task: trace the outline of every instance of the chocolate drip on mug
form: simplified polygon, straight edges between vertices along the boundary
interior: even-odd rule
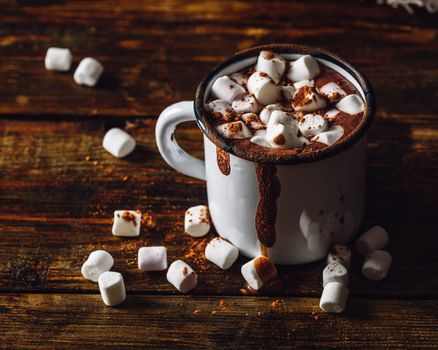
[[[257,235],[258,239],[262,245],[261,250],[261,255],[266,255],[267,247],[272,247],[276,240],[276,234],[275,227],[277,211],[277,205],[276,201],[280,194],[281,190],[281,186],[278,178],[276,175],[277,169],[274,164],[256,163],[256,174],[258,183],[259,197],[259,201],[256,212],[255,223]]]
[[[217,163],[218,167],[222,174],[226,175],[226,176],[230,174],[231,169],[230,164],[230,154],[227,152],[218,147],[216,147],[216,151]]]

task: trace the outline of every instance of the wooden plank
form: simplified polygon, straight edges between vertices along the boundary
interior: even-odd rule
[[[31,1],[17,7],[14,1],[3,8],[0,25],[0,67],[2,74],[0,88],[0,115],[14,114],[33,115],[82,115],[135,116],[144,117],[156,115],[166,106],[176,101],[192,99],[197,84],[212,67],[236,51],[253,46],[273,42],[291,42],[319,46],[336,52],[350,60],[370,78],[376,90],[381,109],[393,113],[437,114],[438,106],[432,103],[437,86],[438,34],[434,16],[422,14],[414,16],[385,7],[363,2],[349,2],[342,6],[337,3],[319,2],[312,4],[306,1],[298,2],[271,1],[267,3],[248,1],[235,2],[231,5],[220,0],[208,1],[167,1],[159,4],[155,1],[134,1],[121,6],[119,2],[107,0],[92,4],[84,1],[64,1],[58,4],[46,2],[35,7]],[[93,89],[77,86],[72,79],[72,73],[47,72],[42,65],[46,49],[54,45],[70,47],[74,53],[74,68],[82,57],[94,56],[103,62],[106,72],[99,86]]]
[[[140,144],[137,150],[125,159],[116,159],[107,154],[100,145],[105,129],[114,125],[123,126],[124,120],[108,120],[99,118],[94,120],[24,121],[4,120],[0,122],[0,194],[0,291],[46,291],[69,290],[96,291],[96,285],[86,281],[80,276],[80,267],[86,257],[93,249],[104,248],[112,253],[116,261],[114,269],[123,272],[129,291],[175,293],[162,273],[140,274],[136,267],[136,251],[144,244],[165,244],[169,250],[169,259],[186,258],[200,274],[199,285],[194,294],[217,294],[240,295],[243,282],[239,271],[243,258],[228,272],[224,272],[204,261],[202,253],[206,240],[194,240],[183,233],[183,212],[190,206],[206,202],[205,186],[202,182],[179,174],[164,164],[155,147],[153,129],[155,121],[149,119],[131,122],[128,128]],[[438,136],[433,126],[435,116],[381,115],[369,136],[368,181],[368,205],[364,228],[379,224],[387,228],[391,235],[391,243],[388,248],[394,257],[393,267],[388,279],[380,283],[373,283],[364,279],[359,272],[361,259],[356,255],[352,276],[351,295],[434,295],[438,287],[438,258],[436,254],[438,243],[434,228],[434,216],[438,207],[436,195],[431,189],[436,188]],[[284,295],[318,295],[321,291],[321,273],[323,266],[321,262],[297,267],[281,268],[281,275],[285,282]],[[156,225],[146,225],[140,237],[133,239],[121,239],[111,235],[112,211],[121,208],[140,209],[153,215]],[[190,152],[202,157],[200,134],[196,128],[189,125],[176,134],[179,141]],[[191,248],[197,250],[197,255],[190,252]]]
[[[105,307],[97,295],[22,294],[18,295],[0,295],[0,337],[5,348],[65,348],[73,346],[83,349],[101,347],[118,349],[123,348],[218,348],[281,349],[300,348],[313,349],[318,348],[343,349],[436,348],[438,344],[438,303],[434,300],[384,300],[350,299],[346,313],[339,315],[321,313],[318,307],[318,299],[306,298],[287,298],[275,303],[276,299],[251,297],[227,298],[218,298],[171,296],[147,296],[129,295],[125,303],[115,308]]]

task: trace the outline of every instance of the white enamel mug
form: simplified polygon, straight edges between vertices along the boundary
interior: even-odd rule
[[[279,44],[253,48],[236,54],[215,68],[198,87],[195,101],[179,102],[168,107],[160,114],[156,127],[156,140],[158,148],[165,161],[179,172],[207,182],[208,204],[212,220],[218,234],[239,248],[241,254],[251,258],[264,253],[276,264],[299,264],[311,262],[325,257],[331,243],[347,243],[356,233],[361,223],[365,205],[365,172],[366,132],[373,119],[375,111],[374,94],[368,80],[348,63],[331,53],[320,49],[294,45]],[[300,154],[293,156],[279,156],[274,161],[263,154],[253,154],[221,137],[210,124],[204,106],[213,83],[218,77],[241,70],[255,63],[260,50],[271,50],[290,60],[294,60],[305,54],[311,54],[322,64],[337,71],[355,86],[367,104],[363,120],[357,130],[336,144],[314,154]],[[281,185],[281,191],[276,203],[277,210],[275,222],[275,243],[266,250],[262,248],[257,235],[255,220],[260,198],[256,167],[258,163],[269,163],[276,166],[276,175]],[[179,147],[174,137],[174,130],[178,124],[195,120],[204,134],[204,161],[192,157]],[[225,175],[220,169],[217,160],[217,149],[229,154],[229,174]]]

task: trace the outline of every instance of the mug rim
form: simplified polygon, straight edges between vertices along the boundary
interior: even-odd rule
[[[252,162],[262,163],[283,164],[298,164],[318,161],[335,155],[351,147],[365,135],[373,121],[375,116],[376,104],[374,91],[369,81],[364,74],[356,70],[348,61],[329,51],[317,47],[313,47],[295,44],[271,44],[253,47],[236,53],[232,56],[219,64],[208,73],[197,87],[194,108],[196,119],[198,126],[207,138],[217,146],[229,153]],[[242,60],[248,58],[256,57],[263,50],[268,50],[278,53],[310,55],[330,62],[341,68],[351,75],[361,87],[365,99],[366,105],[362,120],[355,130],[339,142],[321,149],[310,152],[287,155],[274,152],[266,153],[251,151],[243,147],[233,143],[219,134],[210,121],[210,117],[205,109],[204,102],[206,90],[211,80],[220,72],[229,66]]]

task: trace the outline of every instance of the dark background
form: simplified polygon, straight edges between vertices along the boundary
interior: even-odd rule
[[[418,8],[413,16],[401,9],[354,1],[155,1],[16,1],[0,1],[0,348],[111,347],[115,349],[139,347],[196,348],[318,348],[438,348],[438,232],[436,224],[437,211],[438,17]],[[347,311],[342,315],[323,314],[318,307],[323,262],[279,269],[286,286],[282,295],[264,297],[246,296],[239,270],[243,257],[227,273],[204,261],[201,253],[209,237],[196,241],[183,233],[183,219],[186,208],[206,201],[204,183],[179,174],[164,163],[155,147],[154,124],[161,110],[173,102],[193,99],[195,86],[212,67],[236,51],[257,45],[277,42],[296,43],[322,47],[342,55],[368,76],[376,91],[378,106],[377,118],[369,134],[367,178],[367,211],[363,229],[379,223],[389,231],[391,240],[388,250],[394,257],[389,278],[377,284],[364,279],[360,273],[360,257],[354,255]],[[166,244],[170,261],[183,257],[199,274],[199,286],[188,296],[179,295],[161,273],[140,274],[136,266],[137,249],[145,244]],[[90,252],[99,248],[108,250],[115,257],[115,269],[123,274],[128,292],[127,302],[117,308],[104,307],[96,285],[82,278],[79,269]],[[114,209],[141,209],[148,217],[139,238],[123,239],[110,235]],[[100,147],[105,131],[112,126],[126,127],[140,145],[125,159],[114,159]],[[106,71],[96,88],[78,87],[71,77],[78,62],[87,55],[102,61]],[[74,65],[69,73],[48,72],[44,68],[44,56],[49,46],[69,47],[74,54]],[[200,133],[193,124],[182,129],[177,136],[183,146],[195,155],[202,156]]]

